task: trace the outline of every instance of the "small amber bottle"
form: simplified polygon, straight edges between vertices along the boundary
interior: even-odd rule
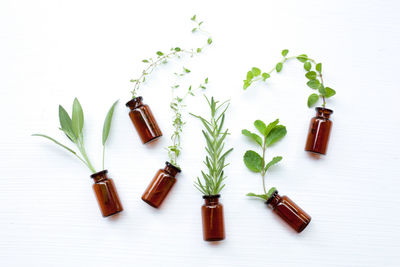
[[[203,198],[205,202],[201,209],[202,213],[203,239],[206,241],[217,241],[224,240],[225,238],[224,218],[223,213],[223,206],[219,202],[220,195],[204,195]]]
[[[291,199],[286,196],[280,196],[276,189],[271,196],[266,202],[269,207],[273,209],[273,212],[280,216],[283,220],[287,222],[295,231],[299,233],[303,231],[310,222],[312,218],[308,214],[295,204]]]
[[[150,107],[142,102],[143,98],[140,96],[133,99],[126,103],[126,106],[130,108],[129,115],[141,139],[143,144],[144,144],[157,139],[163,135],[151,111]]]
[[[154,207],[157,208],[160,206],[176,181],[175,175],[182,171],[177,167],[166,161],[166,168],[158,170],[158,171],[153,179],[145,191],[142,196],[142,200]]]
[[[317,112],[315,117],[311,119],[305,150],[311,152],[322,154],[326,154],[332,123],[329,118],[333,111],[327,108],[317,107],[316,110]]]
[[[116,188],[112,179],[107,176],[108,170],[104,170],[90,175],[94,180],[93,189],[95,193],[100,209],[102,213],[103,217],[106,217],[117,213],[123,211],[123,208],[120,201]]]

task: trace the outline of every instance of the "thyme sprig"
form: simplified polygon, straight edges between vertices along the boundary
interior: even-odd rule
[[[225,163],[226,156],[234,149],[231,148],[224,152],[225,143],[225,139],[228,134],[228,129],[224,130],[223,128],[225,119],[225,113],[229,106],[228,100],[218,105],[219,101],[215,101],[212,96],[211,101],[206,97],[207,102],[209,106],[211,114],[210,120],[207,120],[203,117],[192,114],[196,118],[200,119],[205,129],[202,132],[206,140],[206,145],[205,149],[207,153],[204,163],[208,169],[208,173],[201,171],[202,176],[204,183],[197,176],[197,180],[194,185],[199,191],[205,195],[218,195],[222,189],[226,185],[222,182],[227,178],[224,175],[224,169],[228,164]]]
[[[262,155],[260,155],[256,152],[252,150],[246,151],[243,158],[244,162],[248,169],[261,175],[262,179],[263,188],[264,194],[260,194],[248,193],[247,196],[252,196],[261,198],[267,200],[272,194],[276,190],[273,186],[267,193],[265,182],[265,178],[266,174],[270,167],[276,164],[283,159],[281,156],[277,156],[267,163],[266,162],[266,152],[267,148],[274,144],[285,136],[287,132],[286,127],[282,125],[279,125],[279,118],[266,126],[266,124],[260,120],[255,120],[254,125],[260,133],[261,133],[262,137],[245,129],[242,130],[242,134],[248,137],[253,141],[257,143],[262,150]]]
[[[296,56],[287,57],[289,50],[285,49],[281,53],[283,57],[281,61],[276,64],[269,72],[262,72],[258,67],[253,67],[251,70],[247,72],[246,79],[244,80],[243,89],[247,89],[252,83],[259,81],[266,81],[271,75],[275,70],[277,73],[281,72],[284,63],[292,59],[296,59],[302,63],[305,70],[306,70],[307,86],[314,90],[318,90],[318,94],[313,92],[308,98],[307,103],[308,107],[314,106],[318,101],[318,100],[322,99],[322,107],[326,107],[326,98],[329,98],[336,94],[336,91],[329,87],[325,87],[322,72],[322,63],[318,63],[314,59],[310,58],[305,54],[303,54]]]
[[[185,94],[181,97],[177,96],[173,97],[173,98],[170,104],[170,107],[174,114],[173,117],[172,124],[174,131],[171,137],[172,143],[173,144],[167,147],[169,159],[171,164],[178,167],[177,159],[180,155],[182,149],[181,144],[181,138],[183,127],[185,123],[182,118],[182,111],[186,106],[185,101],[188,96],[195,96],[195,92],[201,89],[205,90],[208,83],[208,78],[205,78],[204,82],[199,85],[198,87],[194,88],[190,85],[187,90]],[[191,71],[183,66],[183,73],[175,73],[176,76],[179,77],[183,76]],[[181,86],[179,84],[175,84],[170,88],[174,91]]]
[[[201,53],[206,47],[212,44],[212,39],[210,34],[202,29],[201,27],[204,22],[202,21],[198,21],[196,15],[195,15],[190,19],[196,26],[192,29],[192,33],[199,32],[205,34],[207,37],[206,45],[205,43],[203,46],[197,48],[185,49],[178,47],[172,47],[168,52],[156,51],[156,58],[150,57],[141,61],[147,65],[142,71],[138,78],[130,80],[134,84],[132,92],[132,98],[135,98],[140,87],[146,80],[146,77],[154,71],[159,65],[168,63],[168,60],[174,58],[179,58],[186,54],[192,57],[197,54]]]

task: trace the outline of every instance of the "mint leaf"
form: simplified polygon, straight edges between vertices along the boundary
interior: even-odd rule
[[[263,194],[247,193],[249,194],[246,194],[246,196],[251,196],[260,198],[266,200],[269,198],[267,195]]]
[[[265,123],[260,120],[256,120],[254,123],[254,125],[260,133],[264,136],[266,135],[267,125],[266,127]]]
[[[266,138],[266,143],[267,147],[268,147],[272,145],[284,137],[287,133],[286,127],[282,125],[277,125],[271,130]]]
[[[262,138],[256,134],[249,131],[245,129],[243,129],[242,132],[242,134],[248,137],[257,143],[261,146],[262,146]]]
[[[274,157],[269,163],[268,162],[265,168],[265,172],[267,172],[270,167],[276,164],[283,159],[282,158],[281,156],[276,156],[278,157]]]
[[[254,151],[250,150],[245,153],[243,158],[244,162],[248,169],[254,172],[260,172],[263,170],[264,162],[261,156],[257,153]]]
[[[267,128],[265,132],[265,136],[267,136],[274,127],[275,129],[275,126],[277,126],[279,122],[279,119],[276,119],[276,120],[268,124]]]
[[[304,63],[305,62],[309,59],[308,58],[306,54],[301,54],[303,55],[299,55],[297,58],[299,61]]]
[[[315,105],[319,99],[319,96],[316,94],[314,93],[310,95],[308,99],[307,105],[309,106],[307,107],[311,107]]]
[[[286,57],[287,53],[288,55],[289,50],[285,49],[284,50],[283,49],[281,53],[282,55],[282,56]]]
[[[266,197],[267,195],[267,199],[271,197],[276,190],[276,189],[277,188],[273,187],[269,189],[269,192],[268,190]]]

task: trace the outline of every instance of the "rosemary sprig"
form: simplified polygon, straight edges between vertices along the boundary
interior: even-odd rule
[[[206,97],[211,113],[211,118],[209,121],[202,117],[192,114],[196,118],[200,119],[205,129],[202,132],[206,140],[206,144],[205,150],[208,152],[204,163],[208,169],[208,173],[201,171],[202,176],[204,183],[197,176],[197,180],[194,185],[199,191],[205,195],[217,195],[225,185],[223,182],[225,178],[223,169],[230,164],[225,164],[226,156],[234,149],[232,148],[224,152],[225,139],[228,134],[228,129],[224,130],[223,129],[225,117],[225,113],[229,106],[228,100],[218,105],[219,101],[215,101],[212,96],[211,101]]]
[[[249,71],[247,73],[245,81],[244,79],[243,89],[247,89],[252,83],[259,81],[266,81],[275,70],[277,73],[281,72],[284,63],[292,59],[296,59],[302,63],[305,70],[307,71],[305,75],[308,80],[307,82],[307,86],[314,90],[318,90],[318,94],[312,93],[308,98],[307,103],[308,107],[312,107],[317,103],[320,98],[322,99],[322,107],[326,107],[326,98],[329,98],[336,94],[336,91],[329,87],[325,87],[322,72],[322,63],[318,63],[314,59],[310,58],[305,54],[303,54],[296,56],[286,57],[290,50],[284,49],[281,53],[283,57],[281,61],[276,64],[269,72],[262,72],[258,67],[254,67]],[[311,69],[314,67],[315,71]]]
[[[174,114],[173,117],[172,124],[174,131],[172,135],[171,134],[172,145],[168,146],[167,151],[168,149],[168,154],[170,162],[173,166],[179,167],[177,160],[181,152],[181,136],[185,122],[182,119],[182,111],[185,106],[186,108],[185,101],[188,96],[195,96],[195,92],[200,89],[205,90],[208,83],[208,78],[206,78],[203,83],[201,83],[198,87],[193,89],[190,85],[188,89],[182,98],[177,96],[173,98],[170,104],[170,107]],[[179,77],[183,76],[188,73],[190,73],[190,70],[186,68],[183,68],[183,72],[179,74],[175,73],[176,76]],[[170,87],[174,91],[181,86],[178,83]]]
[[[174,58],[179,58],[186,53],[192,57],[197,54],[201,53],[205,47],[211,45],[212,39],[209,33],[205,31],[201,28],[203,21],[198,21],[195,14],[191,19],[192,22],[195,23],[195,27],[192,29],[192,33],[199,32],[207,35],[207,39],[206,44],[200,47],[196,48],[187,49],[183,49],[179,47],[175,47],[171,48],[168,52],[156,51],[156,58],[151,57],[147,59],[143,59],[142,62],[146,64],[146,66],[142,71],[138,78],[130,80],[134,84],[132,92],[132,98],[135,98],[140,87],[146,80],[146,77],[154,71],[159,65],[168,63],[168,60]]]

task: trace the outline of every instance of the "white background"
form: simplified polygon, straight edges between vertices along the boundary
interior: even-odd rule
[[[399,138],[400,134],[398,73],[400,36],[399,1],[247,1],[240,3],[232,1],[25,1],[1,0],[0,5],[0,256],[0,266],[311,266],[400,266],[400,221]],[[197,84],[207,76],[211,80],[206,94],[222,100],[231,99],[231,107],[227,114],[227,125],[232,133],[226,144],[235,148],[228,160],[231,164],[225,171],[228,176],[221,200],[225,208],[226,240],[217,244],[203,242],[202,237],[200,207],[204,201],[192,183],[200,173],[205,154],[200,122],[184,115],[187,122],[182,141],[183,150],[180,162],[183,171],[163,206],[158,211],[141,201],[140,196],[158,169],[164,166],[171,127],[169,104],[174,71],[180,70],[183,65],[193,71],[181,84]],[[97,169],[101,168],[101,129],[106,112],[114,100],[119,100],[106,153],[106,167],[116,184],[125,210],[119,216],[102,219],[93,193],[89,170],[72,155],[46,140],[29,136],[37,132],[47,134],[65,143],[67,139],[58,129],[58,105],[62,104],[70,113],[74,96],[79,98],[85,113],[85,136],[88,152]],[[260,119],[269,122],[277,118],[288,128],[288,135],[268,152],[268,158],[281,154],[284,160],[270,171],[267,183],[287,195],[313,217],[312,222],[303,233],[297,234],[288,227],[261,202],[244,196],[248,192],[262,192],[260,177],[245,168],[242,159],[245,150],[257,148],[239,133],[243,127],[254,131],[253,120]],[[267,84],[260,84],[242,91],[242,80],[253,65],[269,71],[280,59],[280,51],[287,48],[291,55],[305,53],[323,63],[326,84],[338,92],[327,104],[334,110],[332,135],[327,156],[317,159],[303,152],[309,121],[316,113],[305,105],[311,91],[305,84],[304,70],[297,60],[287,63],[279,75],[274,74]],[[151,145],[142,145],[129,119],[125,104],[129,99],[132,86],[129,80],[136,77],[143,67],[141,60],[174,46],[196,47],[204,41],[202,36],[190,34],[192,25],[189,19],[194,13],[204,20],[204,26],[213,36],[214,44],[200,56],[175,61],[158,69],[141,89],[144,101],[150,105],[164,134],[162,139]],[[188,101],[187,111],[208,115],[205,101],[200,93]]]

